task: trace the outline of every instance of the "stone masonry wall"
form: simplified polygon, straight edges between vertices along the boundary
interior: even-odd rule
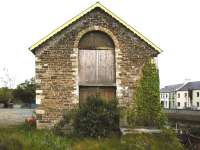
[[[154,49],[133,33],[109,15],[99,8],[95,8],[94,10],[83,16],[78,20],[52,37],[44,43],[35,49],[36,61],[36,86],[37,84],[36,97],[37,101],[40,105],[36,112],[38,116],[38,120],[37,124],[38,128],[44,128],[48,127],[50,128],[58,121],[62,118],[63,109],[71,109],[78,106],[79,101],[78,84],[78,50],[77,45],[80,38],[84,32],[91,30],[98,30],[105,31],[113,40],[115,44],[116,77],[117,95],[119,106],[124,107],[129,106],[133,98],[137,80],[140,78],[140,73],[143,65],[147,58],[152,57],[156,57],[158,53]]]

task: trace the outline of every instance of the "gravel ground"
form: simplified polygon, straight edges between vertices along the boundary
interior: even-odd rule
[[[0,109],[0,126],[18,125],[19,124],[23,123],[27,117],[32,116],[34,109],[18,109],[20,108],[16,109],[15,108],[11,109]]]

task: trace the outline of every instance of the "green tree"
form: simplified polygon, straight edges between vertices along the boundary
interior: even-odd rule
[[[8,107],[8,103],[11,102],[12,98],[12,89],[10,89],[6,87],[2,87],[1,89],[0,87],[0,103],[3,103],[5,105],[3,106],[7,108]]]
[[[145,64],[142,71],[142,76],[139,82],[136,92],[134,100],[133,108],[130,113],[128,117],[128,122],[135,126],[146,126],[157,127],[161,127],[165,124],[166,120],[166,118],[162,110],[160,103],[160,99],[159,82],[159,74],[155,64],[148,60]]]
[[[24,102],[26,104],[30,104],[34,102],[35,100],[35,91],[36,85],[35,87],[35,82],[34,78],[29,79],[31,80],[25,80],[25,82],[18,85],[16,89],[14,89],[12,95],[13,93],[13,96],[15,99],[16,100]]]

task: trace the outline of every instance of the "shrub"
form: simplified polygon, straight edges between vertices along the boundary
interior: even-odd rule
[[[3,103],[5,108],[9,107],[8,106],[9,101],[13,100],[11,99],[13,98],[11,92],[12,94],[12,89],[10,89],[6,87],[2,87],[1,89],[0,87],[0,103]]]
[[[145,64],[142,71],[142,76],[137,87],[133,101],[134,104],[132,109],[129,113],[128,118],[129,123],[133,125],[134,126],[144,126],[159,127],[163,127],[166,122],[166,118],[161,108],[160,101],[159,81],[159,77],[158,70],[156,67],[156,65],[149,60],[145,63]]]
[[[74,119],[77,111],[75,108],[71,110],[64,110],[63,114],[63,118],[54,126],[53,130],[52,130],[54,134],[62,136],[67,134],[68,135],[72,134],[73,132],[73,125]]]
[[[115,133],[119,131],[119,113],[116,100],[113,100],[109,102],[107,102],[103,100],[99,97],[89,97],[86,103],[81,105],[75,117],[74,124],[74,129],[75,133],[81,136],[88,137],[105,137]]]

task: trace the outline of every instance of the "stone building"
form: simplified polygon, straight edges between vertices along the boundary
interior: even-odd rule
[[[37,128],[51,128],[56,122],[62,118],[63,109],[71,109],[78,106],[85,101],[88,96],[98,94],[106,100],[116,97],[120,108],[127,108],[130,104],[134,96],[134,91],[137,86],[137,82],[141,75],[141,70],[146,60],[150,58],[154,60],[161,51],[160,49],[141,34],[118,17],[98,2],[81,13],[77,16],[58,28],[38,42],[29,48],[35,54],[36,72],[36,83],[37,87],[36,94],[36,101],[39,106],[36,111],[38,117],[37,124]]]

